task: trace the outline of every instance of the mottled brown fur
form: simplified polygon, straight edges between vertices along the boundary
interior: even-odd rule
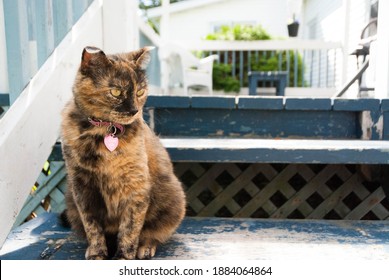
[[[145,48],[126,54],[108,55],[96,48],[88,47],[83,51],[81,64],[74,83],[73,92],[74,97],[68,104],[63,112],[62,133],[63,152],[68,174],[68,190],[66,195],[67,209],[66,215],[73,229],[86,237],[88,244],[86,259],[106,259],[111,255],[116,259],[150,258],[154,256],[157,245],[166,241],[175,231],[185,214],[185,196],[180,183],[174,174],[170,158],[158,139],[143,120],[141,112],[147,97],[147,83],[145,75],[145,68],[149,60],[149,49]],[[92,126],[87,117],[122,124],[126,130],[119,137],[119,145],[112,153],[105,147],[103,140],[107,133],[107,127]],[[120,90],[121,94],[115,97],[112,93],[112,89]]]

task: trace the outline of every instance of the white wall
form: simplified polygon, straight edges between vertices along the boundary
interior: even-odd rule
[[[346,66],[347,72],[346,70],[345,77],[347,81],[355,75],[358,69],[355,56],[348,55],[358,46],[360,39],[361,32],[365,25],[369,22],[370,6],[370,0],[348,0],[350,9],[349,11],[348,32],[345,37],[347,49],[345,55],[348,59]],[[358,87],[356,82],[352,91],[350,91],[349,95],[354,96],[358,93]],[[370,69],[367,70],[370,71]]]
[[[303,37],[307,39],[314,39],[318,38],[331,41],[339,41],[343,40],[343,36],[341,31],[344,29],[344,25],[342,5],[343,0],[333,0],[329,1],[313,0],[306,0],[304,7],[304,20]],[[309,30],[312,28],[313,30]]]
[[[348,55],[356,48],[359,41],[361,31],[364,26],[369,20],[370,6],[370,0],[333,0],[329,1],[315,0],[305,0],[304,5],[303,18],[304,16],[303,38],[308,39],[321,39],[331,41],[339,41],[343,42],[343,55],[338,56],[336,62],[336,73],[331,73],[336,76],[335,86],[339,88],[356,73],[357,69],[355,56]],[[321,71],[325,71],[324,67],[325,63],[324,58],[321,59]],[[356,94],[356,86],[351,90],[352,94]],[[313,66],[315,72],[316,71],[317,63]],[[342,76],[343,66],[345,71],[344,76]]]
[[[273,37],[287,37],[287,28],[286,26],[288,18],[287,11],[287,0],[228,0],[220,2],[170,14],[169,33],[169,39],[174,40],[196,40],[204,38],[207,34],[212,32],[212,25],[220,23],[241,22],[253,22],[256,24],[261,24]]]
[[[375,97],[380,98],[389,98],[389,41],[389,36],[387,28],[389,25],[389,1],[382,1],[379,3],[378,24],[376,47],[376,51],[380,54],[376,56],[376,65],[370,65],[376,68],[375,91]]]
[[[303,16],[304,22],[302,30],[302,35],[304,39],[320,39],[328,41],[342,41],[343,39],[342,30],[344,30],[344,25],[342,5],[342,0],[323,1],[317,0],[306,0],[303,9]],[[342,67],[341,60],[343,56],[341,52],[333,53],[334,52],[328,54],[329,56],[327,60],[327,53],[307,54],[305,77],[312,87],[318,87],[327,71],[329,71],[328,76],[328,84],[331,86],[340,87],[341,83],[341,71]]]

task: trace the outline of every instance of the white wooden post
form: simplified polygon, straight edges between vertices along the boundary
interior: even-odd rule
[[[107,53],[113,53],[128,52],[139,48],[139,30],[137,22],[138,0],[104,0],[103,5],[103,50]]]
[[[160,24],[160,35],[163,41],[168,41],[169,37],[169,18],[170,0],[162,0],[162,14]]]
[[[389,1],[379,1],[378,22],[377,38],[376,47],[376,58],[378,63],[376,63],[376,75],[375,98],[389,98],[389,33],[387,29],[389,25]]]
[[[162,42],[162,46],[168,42],[169,38],[169,17],[170,1],[168,0],[162,0],[162,14],[160,22],[160,34]],[[169,68],[166,60],[162,58],[160,61],[161,77],[161,83],[162,93],[166,95],[167,93],[168,95],[169,85]]]
[[[341,79],[340,86],[344,85],[347,81],[348,77],[347,76],[348,71],[349,49],[349,43],[350,11],[350,0],[343,0],[343,5],[344,23],[342,49],[343,56],[342,57],[342,66]]]

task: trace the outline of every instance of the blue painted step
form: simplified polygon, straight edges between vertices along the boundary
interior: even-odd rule
[[[385,260],[389,259],[389,221],[349,221],[275,220],[248,219],[204,218],[186,218],[170,241],[159,247],[155,259],[197,259],[201,260],[212,259],[285,260]],[[11,232],[0,252],[0,259],[4,260],[8,259],[84,259],[86,243],[75,236],[70,230],[59,225],[55,214],[43,214],[37,218],[17,228]]]

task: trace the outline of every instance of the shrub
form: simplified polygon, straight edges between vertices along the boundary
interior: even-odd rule
[[[218,90],[223,90],[226,92],[234,92],[238,93],[240,90],[240,81],[235,78],[231,76],[231,73],[232,69],[231,65],[225,64],[215,63],[213,66],[213,89]]]
[[[254,52],[243,51],[243,63],[240,62],[241,56],[237,55],[233,59],[233,55],[230,51],[227,58],[228,64],[222,64],[223,66],[220,64],[215,64],[213,69],[214,73],[213,81],[214,83],[214,89],[218,90],[222,89],[227,92],[236,91],[234,92],[239,92],[240,88],[240,83],[238,77],[232,75],[232,63],[235,62],[235,73],[240,73],[240,65],[242,65],[244,69],[248,69],[249,54],[251,56],[250,63],[250,69],[253,71],[289,71],[289,84],[294,85],[295,73],[295,59],[297,59],[297,86],[302,86],[302,71],[303,65],[301,55],[297,52],[297,58],[294,51],[277,51],[269,52],[261,51],[255,52],[256,59],[253,60]],[[254,26],[244,25],[236,25],[232,27],[228,26],[222,26],[219,31],[206,36],[206,40],[224,40],[231,41],[235,40],[240,41],[267,40],[273,39],[261,25]],[[244,70],[243,86],[248,86],[247,74]]]
[[[211,34],[206,35],[206,40],[228,40],[232,41],[237,40],[243,41],[264,40],[268,40],[272,38],[264,29],[261,25],[254,26],[246,25],[241,25],[239,24],[232,27],[226,25],[222,26],[218,32]]]
[[[296,86],[300,87],[305,86],[302,82],[302,75],[303,63],[301,55],[298,52],[296,56],[294,51],[276,51],[278,52],[273,52],[270,56],[266,56],[263,52],[259,52],[259,56],[260,58],[258,62],[251,60],[251,71],[279,71],[280,67],[284,71],[289,72],[289,84],[294,86],[295,78],[295,59],[297,59],[297,82]],[[287,64],[289,59],[289,65]]]

